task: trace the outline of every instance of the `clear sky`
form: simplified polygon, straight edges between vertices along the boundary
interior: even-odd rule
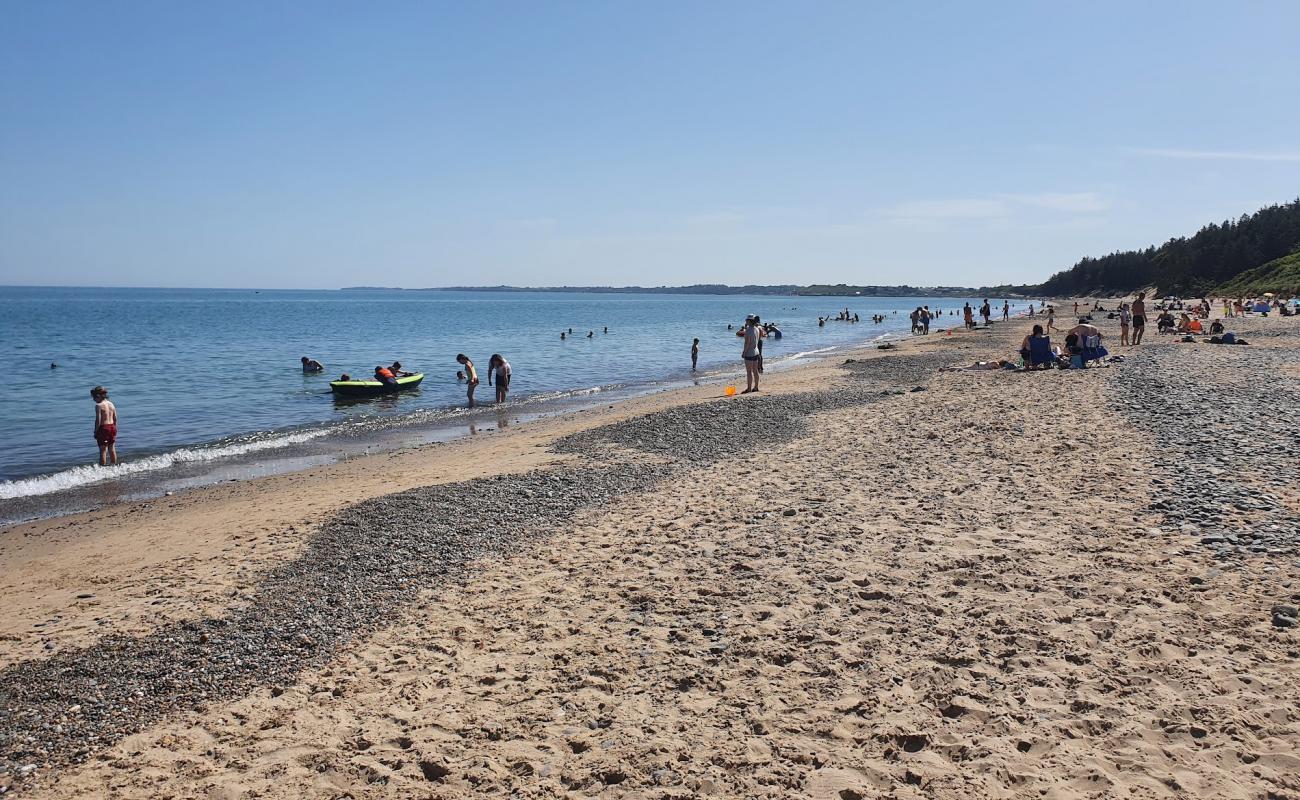
[[[1300,195],[1300,2],[754,2],[213,2],[52,2],[0,5],[0,283],[163,286],[334,287],[346,285],[787,283],[972,284],[1037,281],[1085,256],[1146,245]]]

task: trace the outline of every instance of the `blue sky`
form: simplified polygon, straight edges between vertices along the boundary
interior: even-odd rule
[[[1300,194],[1300,130],[1295,43],[1300,2],[901,3],[317,2],[158,2],[6,3],[0,10],[0,283],[167,286],[332,287],[345,285],[782,283],[787,282],[974,284],[1039,281],[1081,257],[1150,244]]]

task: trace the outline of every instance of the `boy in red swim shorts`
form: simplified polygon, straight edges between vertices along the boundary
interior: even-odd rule
[[[90,392],[92,398],[95,402],[95,422],[94,437],[99,448],[99,466],[106,466],[110,464],[117,464],[117,456],[115,446],[117,431],[117,417],[115,405],[108,399],[108,390],[101,386],[95,386]]]

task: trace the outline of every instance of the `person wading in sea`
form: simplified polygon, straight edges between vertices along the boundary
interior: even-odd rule
[[[115,446],[117,431],[117,415],[115,405],[108,398],[108,390],[102,386],[96,386],[90,390],[90,394],[95,403],[95,422],[94,435],[99,451],[99,466],[117,465],[118,461]]]
[[[464,353],[456,355],[456,361],[463,366],[466,377],[468,407],[473,408],[475,403],[474,398],[475,391],[480,382],[474,364]]]

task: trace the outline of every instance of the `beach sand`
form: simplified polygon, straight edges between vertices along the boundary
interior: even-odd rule
[[[1278,626],[1274,609],[1298,599],[1297,503],[1286,451],[1233,465],[1241,480],[1170,489],[1168,464],[1217,395],[1250,390],[1234,377],[1264,358],[1279,394],[1273,417],[1245,421],[1258,428],[1295,419],[1300,349],[1293,320],[1251,320],[1249,349],[1152,342],[1126,363],[1088,371],[937,373],[941,365],[1012,354],[1028,322],[908,342],[897,350],[768,375],[761,395],[727,400],[711,384],[433,446],[2,530],[0,650],[7,721],[0,723],[0,750],[12,766],[0,779],[31,797],[361,798],[382,797],[1300,797],[1300,629]],[[318,625],[298,667],[277,662],[240,671],[221,658],[200,658],[205,669],[237,676],[173,707],[132,686],[131,664],[148,664],[134,642],[174,636],[181,654],[227,647],[213,617],[246,627],[279,613],[276,587],[323,586],[300,574],[327,565],[344,579],[383,572],[387,553],[419,581],[384,575],[382,601],[356,600],[345,625],[302,598]],[[78,664],[110,665],[120,656],[124,671],[94,709],[19,700],[54,686],[79,686]],[[1163,413],[1164,361],[1205,373],[1204,400]],[[403,546],[408,533],[420,547],[446,541],[445,564],[427,575]],[[350,531],[381,544],[356,548],[362,567],[321,552],[320,542],[346,542]],[[1220,535],[1247,508],[1280,528]],[[78,747],[53,726],[98,732],[102,743]],[[1232,418],[1205,417],[1217,440],[1233,444]],[[406,512],[438,509],[438,524],[425,530]],[[1207,502],[1248,504],[1211,520]],[[556,475],[579,500],[551,496]],[[389,513],[393,525],[347,527]],[[407,496],[352,504],[412,488]]]

